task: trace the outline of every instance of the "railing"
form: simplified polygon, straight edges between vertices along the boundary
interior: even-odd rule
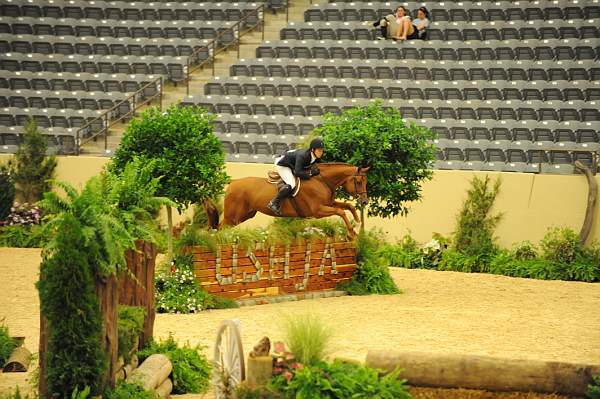
[[[219,32],[215,38],[205,45],[197,48],[187,59],[186,72],[186,94],[189,94],[191,74],[197,70],[203,68],[210,62],[212,70],[212,76],[215,76],[215,63],[216,55],[225,50],[235,43],[237,47],[237,58],[240,58],[240,38],[248,32],[254,30],[257,26],[261,26],[262,40],[264,40],[265,24],[264,12],[266,6],[262,3],[260,6],[244,15],[240,20],[233,25]],[[242,27],[248,19],[253,16],[258,17],[258,22],[242,32]],[[232,41],[224,45],[221,42],[222,37],[231,33],[232,31],[234,37]],[[207,54],[206,58],[198,62],[204,54]],[[288,8],[286,5],[286,13]]]
[[[111,108],[102,113],[101,115],[79,128],[76,133],[76,154],[79,155],[81,146],[86,143],[97,138],[99,135],[104,134],[104,149],[106,152],[108,145],[108,135],[110,127],[119,122],[134,115],[137,110],[142,106],[150,103],[158,97],[159,105],[162,111],[163,85],[163,78],[162,76],[152,81],[147,83],[137,91]],[[146,96],[144,92],[152,88],[156,89],[152,95]],[[92,127],[100,123],[102,124],[102,128],[98,130],[94,131]],[[125,112],[121,112],[126,106],[128,110]],[[84,133],[90,131],[90,135]]]

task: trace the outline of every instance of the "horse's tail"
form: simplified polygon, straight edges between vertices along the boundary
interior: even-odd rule
[[[206,199],[203,203],[203,206],[207,216],[210,229],[218,229],[219,225],[219,212],[214,202],[210,199]]]

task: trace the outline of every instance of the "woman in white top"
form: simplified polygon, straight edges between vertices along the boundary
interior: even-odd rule
[[[398,31],[407,20],[410,24],[410,18],[407,14],[407,11],[404,6],[398,6],[394,14],[390,14],[372,24],[376,27],[380,26],[382,38],[387,39],[387,38],[399,36]]]
[[[400,40],[405,40],[424,39],[426,30],[430,24],[429,16],[429,12],[426,7],[420,7],[417,12],[417,18],[411,21],[409,17],[403,19],[402,22],[397,31],[397,35],[393,37],[393,39]]]

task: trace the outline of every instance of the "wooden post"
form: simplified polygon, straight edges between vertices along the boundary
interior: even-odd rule
[[[173,258],[173,231],[172,208],[169,206],[167,206],[167,210],[168,232],[168,252],[167,257],[170,262]]]
[[[250,356],[248,357],[247,370],[247,382],[252,386],[261,386],[266,385],[269,380],[272,376],[273,370],[273,358],[268,355],[266,356],[258,356],[254,357]]]
[[[48,322],[46,318],[45,318],[40,311],[40,328],[39,351],[39,376],[38,393],[39,397],[43,399],[47,398],[48,394],[47,382],[45,374],[46,368],[46,356],[48,341]],[[41,275],[40,278],[44,278]]]
[[[598,194],[598,187],[591,170],[580,161],[576,160],[574,165],[576,169],[582,172],[586,177],[588,184],[588,194],[586,212],[583,225],[580,231],[580,241],[582,245],[585,245],[593,226],[595,206]]]
[[[101,344],[103,351],[107,355],[108,365],[106,373],[103,377],[101,390],[107,387],[113,388],[115,384],[115,377],[118,370],[118,337],[117,330],[118,308],[118,289],[117,278],[114,276],[108,276],[105,280],[99,279],[96,282],[96,287],[95,291],[99,301],[102,320],[102,327]]]

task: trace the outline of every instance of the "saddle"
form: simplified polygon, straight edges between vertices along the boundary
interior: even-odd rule
[[[277,171],[273,171],[275,170],[271,170],[268,172],[268,176],[267,178],[268,182],[272,184],[276,184],[277,190],[279,190],[282,186],[286,184],[281,178]],[[292,197],[295,197],[298,193],[300,189],[301,181],[299,177],[295,176],[295,187],[292,193]]]

